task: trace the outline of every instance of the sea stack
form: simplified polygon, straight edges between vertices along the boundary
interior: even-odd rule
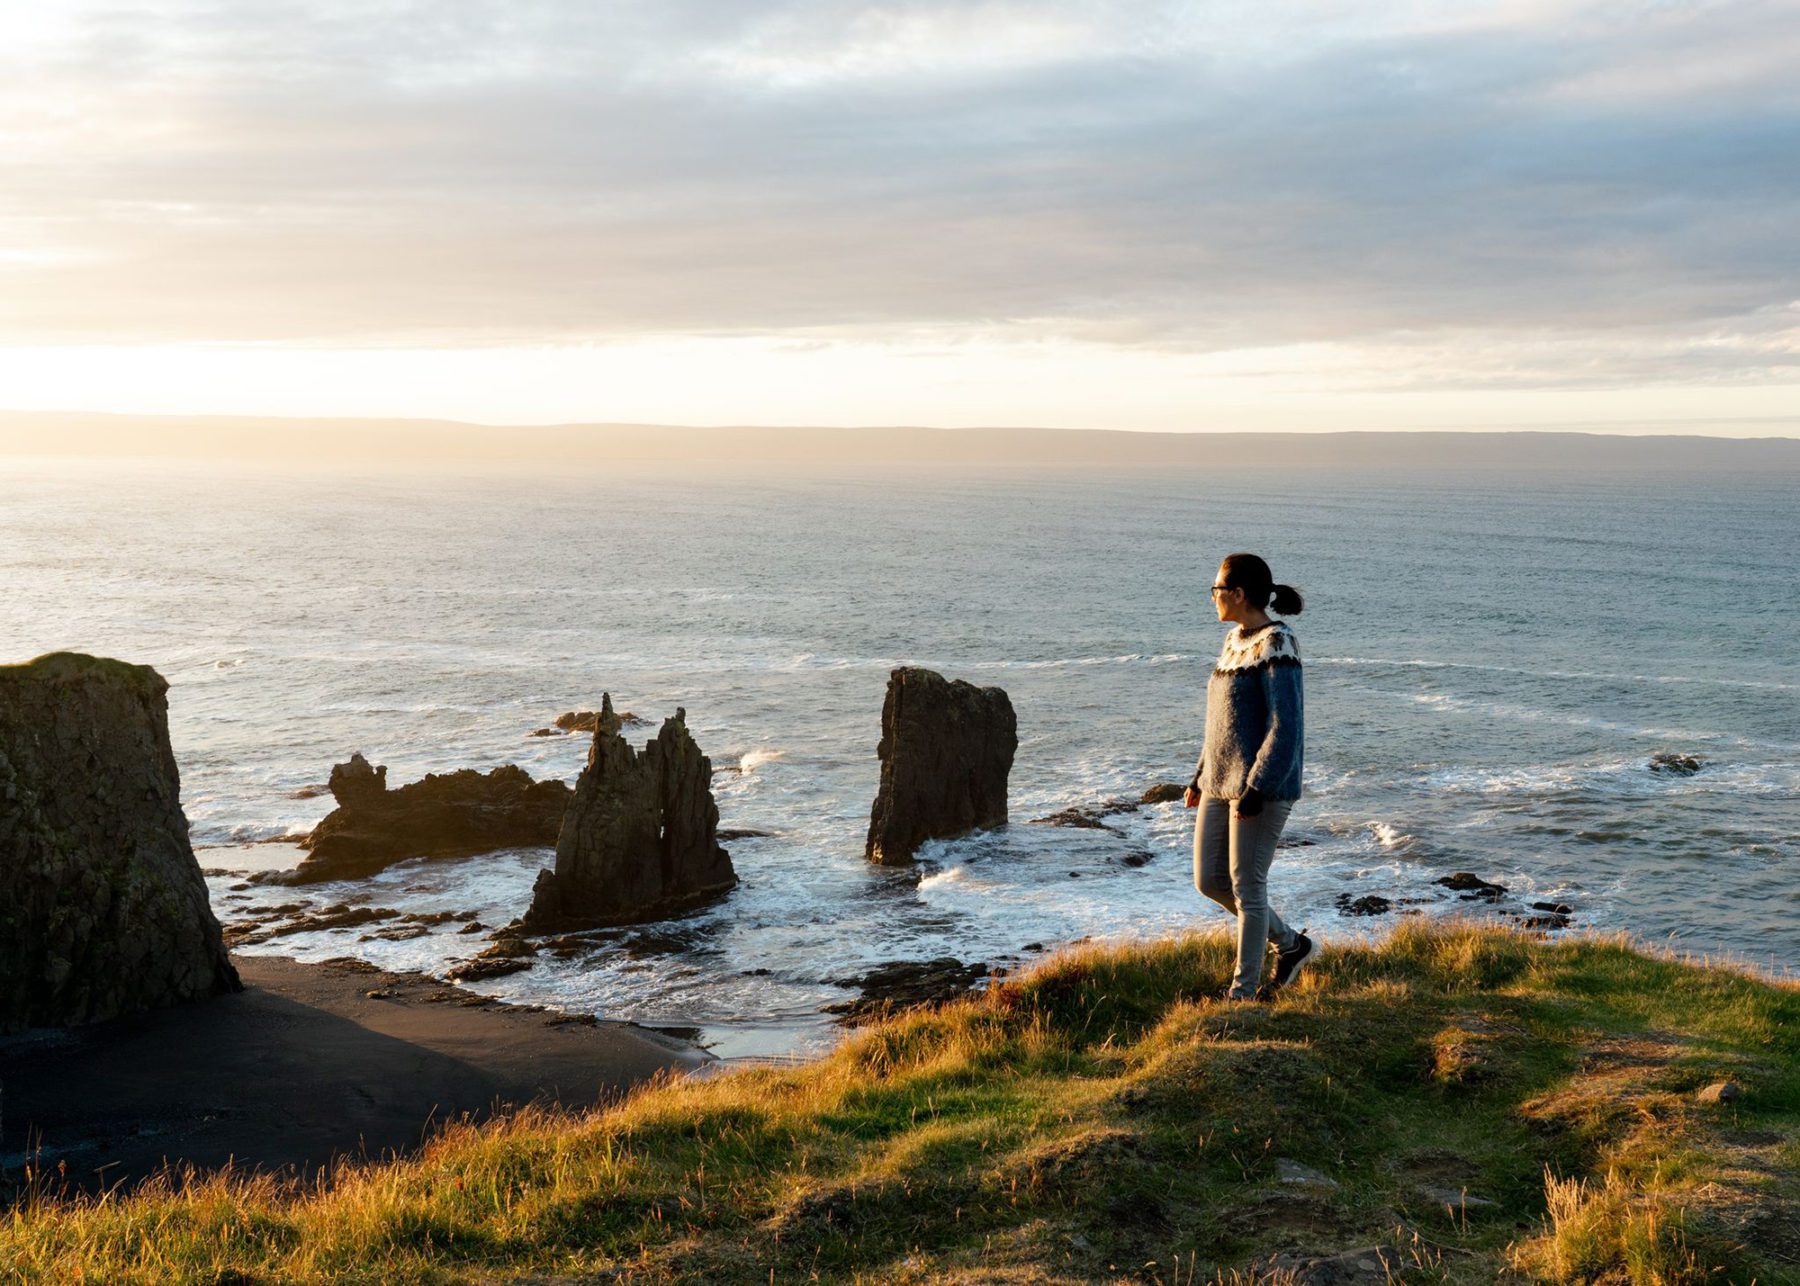
[[[537,781],[516,765],[503,765],[484,774],[471,769],[425,776],[423,780],[388,789],[385,766],[374,767],[358,752],[349,761],[333,766],[328,783],[337,805],[300,844],[310,853],[283,882],[295,884],[365,877],[405,859],[462,857],[509,848],[546,846],[555,842],[571,792],[565,783],[553,779]]]
[[[911,860],[918,846],[929,839],[954,837],[975,829],[999,826],[1007,821],[1007,782],[1017,744],[1017,719],[1007,694],[997,686],[982,688],[917,667],[902,667],[891,671],[882,717],[880,785],[868,832],[866,857],[880,864],[902,864]]]
[[[166,682],[153,668],[73,653],[54,653],[22,665],[0,667],[0,1030],[88,1023],[241,989],[189,840],[168,729]]]
[[[730,890],[737,882],[727,851],[717,843],[718,811],[710,788],[711,766],[686,729],[684,709],[664,721],[656,737],[637,753],[620,733],[621,723],[606,693],[586,766],[577,782],[557,840],[555,870],[540,872],[523,926],[531,933],[634,923],[666,917]]]

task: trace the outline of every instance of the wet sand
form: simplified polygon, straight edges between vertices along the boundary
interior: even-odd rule
[[[423,977],[391,974],[354,961],[303,964],[283,958],[240,956],[235,960],[247,989],[238,995],[66,1031],[39,1031],[0,1039],[0,1173],[16,1183],[27,1159],[82,1190],[132,1183],[170,1164],[214,1168],[225,1164],[314,1176],[340,1155],[376,1157],[414,1149],[435,1123],[535,1102],[580,1107],[606,1101],[662,1072],[683,1073],[716,1061],[697,1046],[633,1024],[577,1021],[545,1011],[503,1005]]]

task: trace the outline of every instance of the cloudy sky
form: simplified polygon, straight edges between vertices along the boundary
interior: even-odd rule
[[[1025,424],[1191,429],[1557,427],[1800,435],[1800,4],[1487,2],[867,3],[854,0],[353,0],[61,0],[0,10],[0,407],[439,416],[494,421]]]

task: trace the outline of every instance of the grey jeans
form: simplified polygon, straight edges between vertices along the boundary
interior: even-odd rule
[[[1292,946],[1298,935],[1282,920],[1269,903],[1267,885],[1276,845],[1295,801],[1266,801],[1258,816],[1239,819],[1234,812],[1235,801],[1205,795],[1199,804],[1194,843],[1194,877],[1197,890],[1237,917],[1236,965],[1230,993],[1237,997],[1251,997],[1260,985],[1268,943],[1280,949]]]

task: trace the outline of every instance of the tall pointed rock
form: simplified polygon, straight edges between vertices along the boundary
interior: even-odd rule
[[[640,754],[620,734],[621,723],[606,693],[586,766],[578,780],[558,838],[554,870],[540,873],[524,923],[533,932],[632,923],[662,918],[726,892],[737,883],[727,851],[717,843],[718,812],[711,790],[711,765],[687,731],[684,710],[669,718]]]

